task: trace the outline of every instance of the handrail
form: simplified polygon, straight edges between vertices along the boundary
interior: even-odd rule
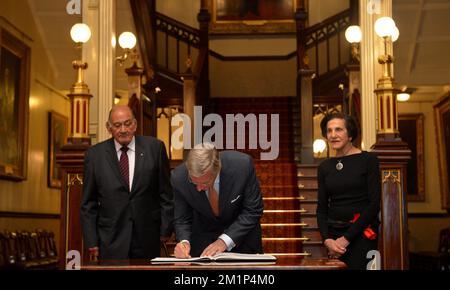
[[[350,22],[350,8],[342,12],[335,15],[327,19],[322,22],[307,28],[305,32],[305,36],[306,40],[305,47],[307,49],[312,47],[318,43],[325,41],[331,37],[337,34],[342,28],[342,30],[348,26]]]
[[[156,12],[155,14],[156,18],[156,28],[161,31],[165,32],[170,35],[171,35],[177,39],[189,44],[195,48],[199,48],[200,36],[200,32],[199,30],[160,13]]]
[[[318,30],[320,30],[324,27],[347,17],[350,17],[350,9],[347,9],[322,21],[312,26],[307,27],[305,31],[305,32],[307,35],[312,33]]]

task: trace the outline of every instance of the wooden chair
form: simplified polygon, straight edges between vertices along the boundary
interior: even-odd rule
[[[22,240],[24,245],[26,255],[26,260],[23,264],[23,267],[27,269],[39,268],[40,265],[38,257],[38,252],[36,243],[33,238],[33,234],[27,231],[22,231],[20,234]]]
[[[6,268],[19,269],[23,268],[19,258],[20,257],[19,252],[19,245],[18,236],[17,232],[11,231],[5,231],[4,234],[6,241],[5,251]]]
[[[48,250],[49,257],[57,257],[57,248],[55,240],[55,236],[53,232],[47,232],[46,239],[47,246]]]
[[[45,248],[44,252],[45,251],[47,255],[45,262],[47,266],[47,269],[56,269],[59,260],[57,254],[56,243],[54,239],[54,234],[53,232],[45,231],[45,230],[41,232],[41,239],[43,239],[43,244]]]
[[[37,233],[38,249],[38,255],[40,259],[46,259],[48,255],[47,250],[46,244],[45,233],[42,229],[39,229],[35,232]]]
[[[6,267],[7,265],[7,257],[6,253],[7,241],[6,237],[1,232],[0,235],[0,270]]]
[[[439,244],[438,252],[441,253],[450,253],[450,228],[445,228],[440,231]]]

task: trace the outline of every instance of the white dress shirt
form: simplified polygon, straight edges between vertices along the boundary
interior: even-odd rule
[[[129,184],[130,188],[129,189],[131,193],[131,189],[134,175],[135,165],[135,157],[136,153],[135,146],[135,137],[133,137],[131,142],[127,145],[128,149],[127,153],[129,162]],[[115,147],[117,155],[118,160],[120,161],[120,157],[122,153],[122,151],[120,150],[123,146],[114,139]]]

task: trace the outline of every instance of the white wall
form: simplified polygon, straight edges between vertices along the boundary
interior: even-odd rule
[[[200,0],[156,0],[156,11],[163,14],[168,16],[176,20],[192,27],[198,28],[199,26],[197,20],[197,15],[200,9]]]
[[[309,27],[320,22],[327,18],[332,16],[349,8],[349,0],[312,0],[308,2],[308,13],[309,17],[308,21]]]

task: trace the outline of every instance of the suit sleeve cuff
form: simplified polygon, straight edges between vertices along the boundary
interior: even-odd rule
[[[218,238],[221,239],[225,243],[227,247],[227,251],[230,251],[236,246],[234,242],[228,235],[224,234],[223,234]]]

